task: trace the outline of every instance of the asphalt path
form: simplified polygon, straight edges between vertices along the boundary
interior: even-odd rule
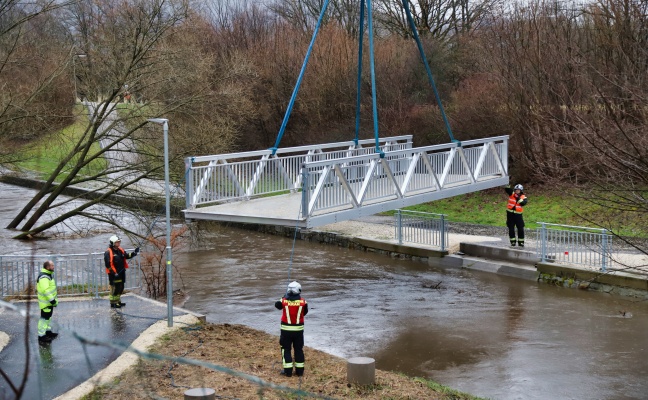
[[[31,303],[29,323],[16,312],[0,308],[0,329],[9,336],[9,342],[0,352],[0,368],[16,386],[20,385],[25,371],[25,363],[28,363],[28,379],[21,399],[52,399],[81,384],[106,367],[124,352],[108,346],[83,344],[75,335],[92,340],[130,345],[144,331],[158,321],[166,319],[167,309],[165,304],[149,300],[136,296],[123,296],[123,301],[128,305],[122,309],[111,309],[107,299],[77,299],[71,300],[61,299],[53,315],[53,331],[60,335],[49,344],[43,345],[38,343],[36,330],[39,314],[37,302]],[[15,395],[5,380],[0,378],[0,399],[14,399]],[[26,324],[29,328],[28,353],[25,344],[25,336]],[[13,303],[24,310],[28,306],[25,302]],[[187,314],[174,308],[174,317]]]

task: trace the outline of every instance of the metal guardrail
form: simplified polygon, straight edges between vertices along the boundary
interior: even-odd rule
[[[538,244],[536,252],[542,262],[555,262],[567,264],[584,265],[600,268],[604,272],[612,263],[612,236],[606,229],[602,229],[554,224],[542,222],[538,222],[539,226],[536,230]]]
[[[196,157],[190,157],[185,160],[186,176],[186,209],[193,209],[199,206],[226,201],[242,199],[285,191],[295,191],[301,189],[303,164],[308,162],[339,159],[375,153],[375,142],[372,138],[359,141],[357,146],[353,141],[278,149],[274,157],[271,150],[267,150]],[[385,152],[412,148],[412,135],[405,135],[380,139],[380,147]]]
[[[404,242],[417,243],[437,247],[442,251],[446,250],[449,238],[444,214],[438,214],[422,212],[403,210],[398,209],[395,215],[395,236],[400,245]]]
[[[45,261],[51,259],[56,266],[53,275],[57,285],[58,296],[68,296],[94,294],[96,298],[101,293],[106,293],[110,291],[108,276],[105,272],[103,253],[84,253],[82,254],[54,255],[0,255],[0,297],[21,296],[36,297],[35,286],[37,277]],[[142,287],[142,275],[138,255],[129,261],[130,268],[126,270],[126,289],[133,289]]]

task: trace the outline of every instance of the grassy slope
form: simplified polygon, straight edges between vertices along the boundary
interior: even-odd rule
[[[35,172],[40,179],[47,179],[63,157],[68,154],[81,136],[88,124],[87,115],[83,106],[78,105],[76,111],[77,117],[75,123],[63,129],[58,133],[43,137],[22,148],[20,152],[24,161],[19,162],[18,166],[24,169]],[[94,161],[86,168],[81,171],[82,174],[92,174],[106,169],[106,164],[105,159],[101,158]],[[94,153],[100,150],[99,142],[91,147],[91,152]],[[56,181],[61,181],[65,173],[58,177]]]
[[[415,399],[419,400],[452,399],[477,399],[472,396],[421,378],[410,378],[396,373],[376,370],[376,384],[371,386],[348,385],[346,378],[346,360],[306,347],[306,371],[302,379],[295,376],[289,378],[279,375],[281,364],[278,337],[242,326],[225,324],[209,324],[177,330],[161,338],[150,352],[175,357],[185,357],[224,367],[260,378],[264,381],[312,393],[325,398],[348,399]],[[168,398],[180,399],[188,388],[206,387],[214,389],[218,398],[237,399],[295,399],[308,397],[266,388],[260,395],[260,387],[230,373],[168,361],[145,360],[123,374],[111,384],[96,389],[84,399],[103,399]]]

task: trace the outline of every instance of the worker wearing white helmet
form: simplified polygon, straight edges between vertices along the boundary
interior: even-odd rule
[[[283,369],[282,374],[288,377],[292,376],[294,367],[297,376],[303,376],[305,359],[303,350],[304,342],[304,317],[308,312],[308,305],[305,299],[301,298],[301,286],[297,281],[293,281],[288,286],[286,295],[274,304],[277,309],[282,310],[281,325],[280,344],[282,353]],[[294,347],[294,362],[291,352]]]
[[[127,252],[120,247],[121,239],[116,235],[112,235],[109,240],[109,246],[104,255],[105,268],[109,278],[109,283],[111,287],[109,298],[111,308],[120,308],[126,306],[121,301],[121,295],[124,289],[126,280],[126,270],[129,266],[126,260],[135,257],[139,252],[139,247],[136,248],[134,252]]]
[[[516,184],[512,190],[508,185],[505,190],[509,197],[507,205],[507,219],[506,223],[509,231],[510,246],[517,246],[524,247],[524,231],[523,208],[528,202],[527,196],[523,193],[524,187],[520,184]],[[516,235],[515,228],[517,228],[517,242],[516,239]]]

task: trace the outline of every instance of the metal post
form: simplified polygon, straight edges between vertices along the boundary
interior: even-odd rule
[[[192,157],[185,157],[185,188],[186,198],[185,209],[192,209],[193,189],[193,178],[192,167]]]
[[[165,182],[166,212],[166,252],[167,256],[166,261],[167,291],[167,305],[168,327],[173,327],[173,307],[172,298],[173,294],[172,271],[172,260],[171,237],[170,208],[169,174],[168,145],[168,119],[162,118],[155,118],[148,121],[163,125],[164,145]]]
[[[307,221],[309,214],[309,189],[310,185],[309,180],[309,173],[307,168],[305,164],[302,164],[302,195],[301,214],[301,218]]]
[[[542,222],[541,225],[541,262],[546,262],[546,242],[547,238],[546,237],[546,227],[544,222]]]
[[[608,252],[607,247],[607,230],[602,228],[602,271],[606,271],[607,258]]]
[[[402,238],[402,214],[400,209],[398,209],[397,212],[397,235],[398,243],[401,244],[403,243]]]
[[[441,214],[440,217],[440,222],[441,242],[441,251],[445,251],[446,242],[446,238],[445,219],[445,215]]]

